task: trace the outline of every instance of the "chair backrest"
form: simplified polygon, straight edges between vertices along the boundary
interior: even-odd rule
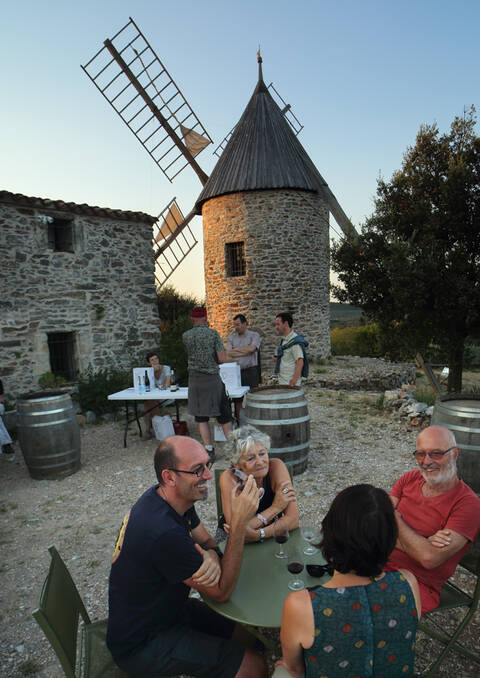
[[[42,629],[57,655],[65,674],[69,678],[76,678],[77,638],[78,634],[79,618],[81,617],[85,623],[90,623],[90,619],[72,578],[65,564],[54,546],[50,546],[49,550],[51,557],[50,567],[43,586],[38,607],[32,614]]]
[[[467,552],[462,558],[459,563],[460,565],[471,573],[480,577],[480,537],[478,537]]]

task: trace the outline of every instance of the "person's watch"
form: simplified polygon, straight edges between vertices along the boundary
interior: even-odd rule
[[[260,537],[260,542],[263,542],[265,539],[265,531],[263,527],[259,529]]]

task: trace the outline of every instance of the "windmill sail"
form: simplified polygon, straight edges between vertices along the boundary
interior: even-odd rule
[[[164,284],[198,242],[190,227],[190,223],[195,215],[194,211],[190,212],[185,218],[175,198],[173,198],[160,214],[154,227],[153,236],[153,247],[156,261],[155,268],[155,279],[159,289]]]
[[[170,75],[131,17],[129,22],[112,38],[104,41],[104,47],[82,68],[171,182],[188,164],[192,167],[204,185],[208,177],[194,159],[212,140]]]

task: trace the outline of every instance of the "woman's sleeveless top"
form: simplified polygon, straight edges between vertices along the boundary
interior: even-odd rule
[[[275,496],[271,485],[270,473],[268,473],[263,481],[264,494],[259,503],[258,509],[258,513],[262,513],[262,511],[270,507],[272,504]]]
[[[383,578],[368,585],[331,589],[319,586],[310,592],[314,616],[314,642],[311,648],[304,650],[306,678],[364,678],[405,678],[413,676],[416,631],[418,620],[414,597],[411,588],[403,575],[397,571],[386,572]]]

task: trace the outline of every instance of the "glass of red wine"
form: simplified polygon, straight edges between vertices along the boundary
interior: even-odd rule
[[[297,548],[289,549],[287,564],[287,568],[289,572],[296,576],[288,582],[289,589],[296,591],[304,589],[305,585],[302,579],[297,576],[304,570],[304,557],[301,549]]]
[[[283,550],[283,546],[287,541],[289,537],[289,532],[287,527],[282,526],[281,520],[274,520],[274,538],[276,542],[280,545],[280,550],[274,555],[278,558],[287,558],[287,553]]]

